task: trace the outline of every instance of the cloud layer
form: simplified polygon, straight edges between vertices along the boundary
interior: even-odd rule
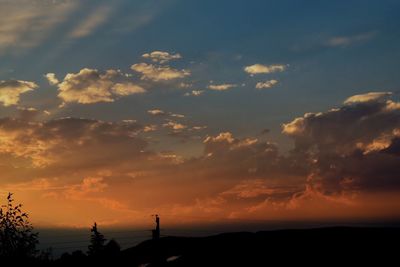
[[[171,135],[184,138],[207,128],[198,126],[192,126],[179,114],[156,110],[149,110],[149,114],[163,113],[160,124],[143,126],[135,121],[109,122],[76,118],[64,118],[36,121],[37,110],[25,110],[16,118],[7,117],[0,120],[0,167],[3,177],[1,183],[4,190],[24,191],[26,199],[49,209],[52,203],[62,205],[76,203],[74,212],[81,215],[74,223],[87,223],[95,217],[106,223],[141,223],[140,219],[153,212],[160,212],[166,222],[175,223],[178,217],[180,221],[207,221],[233,219],[261,220],[265,219],[300,220],[383,218],[399,216],[398,193],[400,189],[400,106],[387,93],[385,98],[375,97],[366,101],[348,101],[340,107],[323,112],[305,114],[283,125],[282,132],[294,141],[294,148],[288,153],[282,153],[278,144],[252,136],[238,137],[228,131],[206,135],[202,140],[202,153],[195,157],[185,158],[170,151],[152,151],[149,136],[163,128]],[[366,94],[356,99],[366,99],[371,94]],[[78,208],[84,204],[92,209]],[[33,212],[43,216],[39,209]],[[60,220],[66,219],[60,214]]]

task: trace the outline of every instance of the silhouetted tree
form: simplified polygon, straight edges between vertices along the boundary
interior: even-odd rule
[[[14,205],[13,202],[14,200],[10,192],[7,197],[7,204],[0,207],[0,257],[18,258],[21,259],[35,256],[37,252],[36,247],[38,240],[38,233],[34,233],[32,224],[28,220],[28,214],[21,211],[22,204]]]
[[[100,254],[100,253],[104,251],[105,245],[106,240],[102,234],[98,231],[97,227],[97,223],[94,223],[93,227],[91,229],[92,234],[91,235],[90,245],[88,247],[88,255],[92,256],[96,256]]]

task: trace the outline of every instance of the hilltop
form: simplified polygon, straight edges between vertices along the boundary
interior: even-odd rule
[[[134,247],[122,251],[122,260],[132,266],[153,262],[157,266],[270,266],[274,263],[284,264],[289,263],[315,265],[322,266],[333,263],[342,265],[350,263],[371,263],[375,262],[381,265],[386,262],[398,263],[400,228],[360,228],[337,227],[333,228],[325,228],[301,230],[282,230],[274,231],[226,233],[207,237],[165,237],[158,240],[148,240]]]

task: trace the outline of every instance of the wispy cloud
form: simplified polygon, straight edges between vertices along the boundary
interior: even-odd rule
[[[325,44],[328,46],[335,47],[344,47],[359,43],[361,43],[370,40],[376,36],[376,32],[375,31],[353,35],[345,36],[339,36],[331,37],[331,38],[327,40]]]
[[[72,38],[81,38],[87,36],[91,34],[98,28],[107,21],[112,13],[113,10],[110,5],[102,5],[104,6],[100,6],[92,11],[89,16],[88,16],[70,32],[69,36]]]
[[[24,49],[32,48],[44,42],[50,33],[55,30],[58,25],[66,20],[71,12],[80,5],[78,1],[28,1],[16,0],[14,1],[1,1],[0,16],[0,53],[4,53],[9,52],[16,53]]]

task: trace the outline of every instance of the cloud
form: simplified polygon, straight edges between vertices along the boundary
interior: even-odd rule
[[[253,64],[255,65],[246,66],[244,69],[245,72],[251,75],[261,74],[265,74],[277,72],[281,72],[285,70],[287,66],[283,65],[271,65]]]
[[[339,36],[333,37],[326,41],[326,45],[328,46],[337,47],[344,47],[355,44],[364,42],[369,40],[376,36],[376,32],[367,32],[369,33],[364,33],[351,36]]]
[[[38,88],[38,86],[36,83],[28,81],[16,80],[11,80],[3,81],[5,80],[1,81],[0,82],[0,103],[2,103],[4,107],[5,106],[17,105],[18,104],[20,100],[20,96],[23,94]]]
[[[0,18],[0,53],[19,53],[24,50],[35,47],[43,43],[52,32],[55,31],[56,27],[66,20],[71,13],[77,8],[79,1],[32,1],[16,0],[14,1],[1,1]]]
[[[52,120],[41,122],[30,121],[25,118],[4,118],[0,120],[0,153],[7,153],[22,160],[27,160],[31,166],[41,168],[49,166],[72,166],[76,169],[78,165],[84,168],[95,164],[113,164],[112,161],[123,161],[124,155],[128,154],[140,156],[142,148],[147,146],[146,142],[137,137],[138,133],[144,128],[135,122],[120,122],[112,123],[95,120],[72,118],[65,118]]]
[[[132,70],[141,74],[141,79],[143,80],[160,81],[167,81],[177,79],[181,79],[191,75],[190,71],[182,69],[183,70],[178,70],[173,68],[169,66],[158,66],[151,64],[143,63],[139,63],[131,66]]]
[[[55,85],[59,84],[59,81],[54,73],[47,73],[45,76],[48,81],[50,85]]]
[[[126,96],[130,95],[135,94],[145,93],[146,91],[144,88],[131,82],[125,82],[123,83],[117,83],[111,87],[111,90],[115,95],[120,96]]]
[[[69,33],[69,37],[72,38],[82,38],[88,36],[108,20],[111,15],[112,11],[112,7],[105,5],[103,5],[98,7],[90,13],[87,17],[82,20],[80,24],[76,27]]]
[[[277,194],[290,196],[294,193],[298,191],[298,188],[288,187],[279,187],[268,185],[268,182],[264,179],[254,179],[252,180],[246,180],[242,181],[235,185],[231,188],[221,193],[220,192],[220,196],[229,197],[234,197],[238,199],[242,199],[257,198],[261,196],[266,198],[270,196],[276,196]]]
[[[391,95],[393,93],[389,92],[368,92],[370,93],[355,95],[350,97],[345,100],[344,103],[345,104],[359,103],[364,102],[375,101],[380,99]]]
[[[187,126],[183,124],[173,121],[168,121],[168,122],[163,124],[163,127],[169,128],[176,132],[182,131],[183,130],[187,128]]]
[[[101,72],[95,69],[84,68],[77,73],[76,74],[72,73],[67,74],[62,82],[58,84],[59,97],[66,103],[72,103],[89,104],[101,102],[112,102],[117,98],[134,94],[138,94],[146,92],[144,88],[127,80],[125,75],[118,71],[114,70],[108,70],[104,72]]]
[[[185,118],[185,115],[181,114],[171,113],[170,115],[171,117],[180,118]]]
[[[276,85],[279,82],[276,80],[267,80],[269,81],[262,82],[258,82],[256,85],[256,89],[263,89],[270,88]]]
[[[143,130],[145,132],[152,132],[157,130],[157,125],[146,125]]]
[[[214,85],[216,84],[212,84],[208,86],[209,89],[219,91],[223,91],[228,90],[232,88],[237,87],[237,85],[235,84],[222,84]]]
[[[278,144],[252,136],[237,136],[229,131],[201,136],[202,143],[198,141],[199,133],[204,127],[167,119],[160,127],[167,128],[167,135],[195,141],[200,150],[199,155],[186,158],[151,139],[147,133],[157,129],[156,125],[143,125],[131,120],[112,122],[79,118],[67,118],[39,120],[37,109],[19,109],[17,118],[0,118],[0,170],[2,174],[1,189],[25,192],[23,202],[34,203],[35,214],[47,216],[36,207],[47,210],[66,205],[73,206],[66,213],[81,215],[72,217],[81,223],[91,220],[95,217],[105,221],[136,223],[138,218],[157,211],[163,214],[164,221],[173,223],[177,220],[212,221],[231,219],[244,219],[311,220],[332,218],[354,220],[365,218],[382,218],[399,215],[400,161],[400,109],[390,94],[385,97],[347,104],[322,112],[305,114],[283,125],[283,133],[294,141],[294,148],[284,154],[280,150]],[[67,215],[59,213],[55,219],[71,222]],[[153,144],[162,146],[162,152],[157,152]],[[56,216],[40,217],[50,221]],[[165,139],[162,130],[156,134]],[[176,113],[163,112],[171,116]]]
[[[193,85],[191,83],[187,83],[181,82],[179,85],[180,88],[191,88]]]
[[[148,110],[147,112],[152,115],[158,116],[162,115],[166,115],[166,114],[163,110],[157,109],[151,109],[153,110]]]
[[[294,139],[296,153],[311,163],[312,168],[310,172],[313,181],[320,185],[327,191],[336,191],[352,189],[356,190],[389,190],[400,189],[400,171],[398,167],[400,163],[398,141],[400,137],[400,109],[394,108],[399,104],[390,100],[383,101],[380,97],[391,95],[387,93],[369,93],[348,98],[343,106],[325,112],[315,113],[308,113],[288,123],[283,125],[283,132]]]
[[[192,96],[196,97],[202,95],[204,92],[204,90],[192,90],[191,92],[187,92],[183,95],[186,96]]]
[[[156,63],[164,64],[172,60],[181,59],[182,57],[179,53],[173,54],[167,53],[169,52],[158,51],[154,51],[150,53],[146,53],[142,55],[143,58],[147,58]]]

